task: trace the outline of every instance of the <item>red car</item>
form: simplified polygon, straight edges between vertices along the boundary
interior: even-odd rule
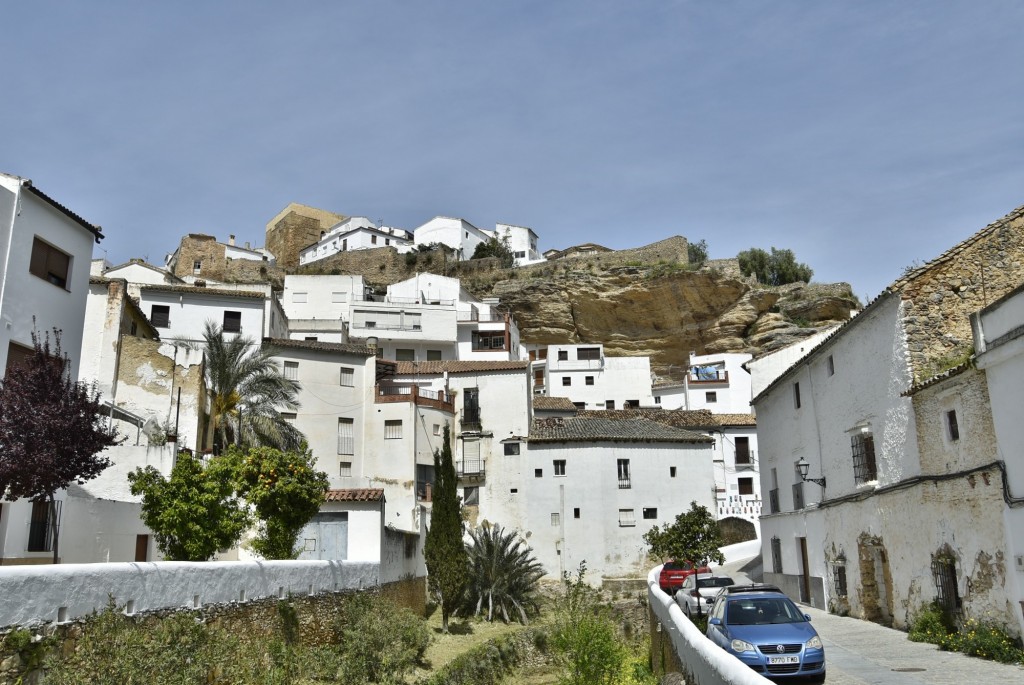
[[[712,571],[706,566],[702,566],[698,567],[693,561],[685,560],[687,561],[671,561],[665,562],[659,576],[659,585],[662,591],[672,595],[681,587],[685,578],[695,573],[709,573]]]

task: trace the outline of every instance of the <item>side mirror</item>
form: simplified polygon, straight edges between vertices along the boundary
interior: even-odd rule
[[[716,617],[709,619],[708,624],[716,626],[721,625],[721,619]]]
[[[806,621],[810,622],[811,620],[811,616],[808,614],[804,614],[804,617]]]

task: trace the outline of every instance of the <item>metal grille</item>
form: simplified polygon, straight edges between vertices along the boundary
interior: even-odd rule
[[[799,483],[792,484],[793,507],[795,510],[803,509],[805,506],[803,492],[803,482]]]
[[[936,601],[950,613],[959,613],[961,606],[961,599],[958,592],[955,563],[952,559],[944,556],[933,558],[931,568],[936,588]]]
[[[617,459],[618,481],[618,485],[619,489],[631,489],[631,484],[629,463],[629,459]]]
[[[833,577],[836,595],[839,597],[847,597],[847,587],[846,570],[845,566],[837,565],[833,569]]]
[[[769,501],[770,513],[777,513],[780,511],[779,500],[779,490],[780,489],[776,488],[769,491]]]
[[[877,479],[877,471],[873,435],[868,432],[861,432],[851,436],[851,446],[855,479],[857,483],[869,482]]]
[[[354,423],[353,419],[343,418],[339,418],[338,425],[338,454],[346,455],[350,455],[354,454]]]
[[[54,525],[59,526],[60,514],[62,502],[58,500],[53,502],[56,515],[55,519],[51,520],[50,512],[51,504],[47,501],[39,501],[33,502],[29,530],[29,537],[27,551],[32,552],[52,552],[53,532]]]
[[[774,574],[782,574],[781,542],[780,538],[774,536],[771,540],[772,568]]]

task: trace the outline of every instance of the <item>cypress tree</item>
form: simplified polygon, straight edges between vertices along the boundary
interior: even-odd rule
[[[469,563],[463,540],[462,506],[457,493],[457,479],[451,451],[450,428],[445,424],[442,449],[434,451],[434,485],[429,529],[426,538],[424,552],[428,575],[428,587],[437,598],[442,614],[442,630],[447,634],[449,617],[460,604],[469,580]]]

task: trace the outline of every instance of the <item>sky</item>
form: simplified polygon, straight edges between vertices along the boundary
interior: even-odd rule
[[[1024,9],[1018,0],[813,2],[809,0],[592,0],[244,2],[37,1],[4,4],[0,32],[5,67],[0,98],[0,171],[32,179],[42,191],[104,229],[95,254],[117,265],[137,256],[159,265],[189,231],[263,246],[265,224],[291,201],[411,229],[438,215],[461,217],[484,229],[500,221],[534,228],[543,251],[592,241],[617,250],[644,245],[675,235],[707,241],[711,258],[727,258],[751,247],[792,249],[821,282],[847,281],[862,300],[872,299],[909,266],[927,261],[1024,203]]]

